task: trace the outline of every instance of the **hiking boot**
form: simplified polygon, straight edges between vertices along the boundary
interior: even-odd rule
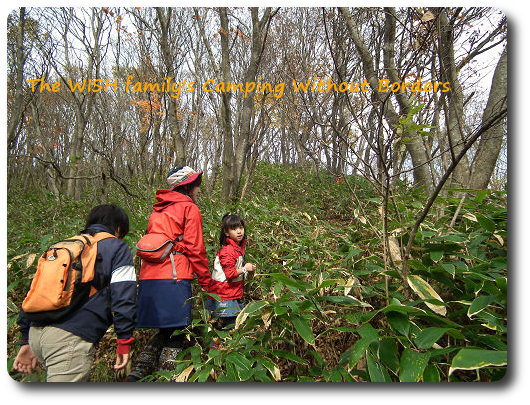
[[[158,363],[159,370],[170,370],[174,369],[177,356],[183,349],[179,347],[164,347],[161,352]]]
[[[128,382],[136,382],[140,380],[148,375],[152,374],[155,370],[160,356],[160,348],[156,346],[146,346],[145,350],[140,353],[136,359],[134,368],[127,377]]]

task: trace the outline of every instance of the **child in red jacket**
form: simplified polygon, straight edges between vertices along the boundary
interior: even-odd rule
[[[256,268],[255,264],[249,263],[245,263],[245,252],[246,242],[245,225],[243,220],[240,216],[232,214],[226,214],[222,220],[222,225],[220,233],[220,242],[221,248],[216,257],[212,274],[212,282],[209,291],[220,296],[221,301],[217,301],[213,299],[208,299],[206,306],[214,318],[219,318],[221,329],[226,330],[229,325],[234,324],[238,313],[242,310],[243,306],[241,301],[244,290],[244,279],[248,273],[253,273]]]

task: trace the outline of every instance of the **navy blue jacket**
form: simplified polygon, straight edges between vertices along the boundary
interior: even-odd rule
[[[94,285],[99,291],[91,297],[89,301],[63,321],[50,325],[69,332],[89,342],[98,343],[112,323],[114,325],[114,329],[118,339],[127,339],[131,337],[135,328],[136,316],[136,290],[137,284],[132,255],[127,244],[118,238],[108,238],[98,242],[98,254],[101,254],[101,266],[96,266],[94,280]],[[30,322],[21,309],[17,322],[22,336],[22,342],[28,342],[29,329],[30,325],[41,326],[45,325]],[[87,231],[102,232],[111,232],[104,225],[94,224],[89,227]]]

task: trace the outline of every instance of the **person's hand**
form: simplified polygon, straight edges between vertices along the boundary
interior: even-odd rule
[[[249,272],[255,272],[256,268],[256,265],[252,263],[246,263],[245,266],[244,266],[248,273]]]
[[[21,346],[21,347],[17,355],[13,364],[13,369],[20,372],[25,373],[31,373],[37,364],[37,359],[30,348],[29,344]]]
[[[118,371],[124,369],[127,365],[129,361],[130,357],[130,355],[129,353],[119,354],[118,352],[116,359],[115,365],[114,366],[114,370]]]

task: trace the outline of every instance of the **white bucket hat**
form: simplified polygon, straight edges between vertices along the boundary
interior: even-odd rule
[[[167,179],[168,184],[171,189],[191,183],[197,179],[201,174],[202,176],[203,171],[194,171],[191,167],[187,166],[181,166],[174,169],[168,174]]]

